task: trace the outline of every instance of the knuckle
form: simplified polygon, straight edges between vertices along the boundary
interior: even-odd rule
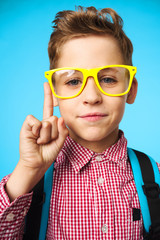
[[[33,115],[29,115],[26,117],[26,121],[31,122],[29,121],[33,120],[34,116],[33,118]]]
[[[40,121],[37,121],[33,126],[32,130],[33,128],[34,130],[35,131],[41,130],[40,129],[42,125]]]
[[[29,115],[27,116],[25,121],[31,125],[32,126],[40,127],[42,125],[41,121],[40,121],[32,115]]]
[[[50,122],[46,121],[44,121],[42,125],[43,125],[44,128],[49,128],[50,126]]]
[[[36,123],[37,127],[41,127],[42,126],[42,122],[38,120],[37,121],[37,125]]]
[[[56,116],[51,116],[50,119],[51,122],[57,122],[58,121],[58,117]]]
[[[53,116],[49,118],[48,117],[47,122],[49,122],[51,126],[52,127],[56,127],[58,121],[58,117],[54,116]],[[45,121],[46,121],[46,120],[45,119]]]

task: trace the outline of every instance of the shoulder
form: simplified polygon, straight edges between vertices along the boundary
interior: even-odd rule
[[[155,162],[157,165],[160,173],[160,163],[156,162],[155,159],[154,159],[146,153],[142,152],[141,151],[130,148],[127,148],[128,154],[131,150],[131,154],[133,150],[136,156],[139,160],[142,164],[143,162],[143,166],[146,166],[146,160],[149,158],[152,163],[154,163],[153,165],[155,166]],[[150,166],[150,165],[151,164],[147,165]],[[133,156],[132,154],[131,156]]]

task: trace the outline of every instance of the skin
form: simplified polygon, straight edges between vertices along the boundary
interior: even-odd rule
[[[5,186],[6,191],[11,201],[24,194],[30,192],[43,176],[47,170],[55,160],[58,154],[61,149],[68,134],[76,141],[82,145],[96,152],[101,152],[113,144],[118,140],[118,134],[119,124],[123,116],[126,102],[132,104],[135,99],[137,91],[137,82],[135,78],[130,91],[129,94],[121,97],[109,97],[101,93],[98,89],[92,77],[89,77],[84,91],[77,97],[73,99],[63,100],[57,99],[53,96],[48,83],[44,83],[44,96],[43,119],[41,122],[32,115],[28,115],[25,120],[21,129],[20,136],[20,158],[18,163]],[[77,38],[70,40],[63,45],[60,57],[58,61],[58,67],[70,67],[93,68],[113,64],[125,64],[121,52],[115,39],[110,36],[93,36]],[[104,113],[106,116],[90,121],[81,118],[82,114],[94,113],[97,112]],[[53,113],[54,106],[56,106],[59,105],[62,117],[58,119]]]
[[[124,112],[126,103],[133,103],[137,92],[137,81],[134,79],[130,93],[120,97],[113,97],[107,96],[100,92],[95,83],[93,78],[89,77],[86,85],[82,93],[76,98],[64,100],[60,99],[55,99],[55,105],[59,105],[60,111],[69,129],[69,135],[78,143],[96,152],[101,152],[112,145],[118,140],[119,124],[121,122]],[[114,64],[125,64],[123,57],[117,42],[112,36],[91,36],[71,39],[63,45],[57,67],[77,67],[89,69]],[[81,117],[83,114],[95,113],[96,111],[107,115],[94,121],[87,121],[87,119]]]

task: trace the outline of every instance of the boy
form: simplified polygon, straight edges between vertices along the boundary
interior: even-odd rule
[[[43,120],[40,121],[31,115],[27,116],[20,133],[20,159],[13,173],[2,180],[0,188],[0,237],[7,239],[23,239],[24,219],[30,207],[32,199],[32,189],[40,180],[51,165],[55,160],[53,183],[46,239],[133,239],[138,240],[143,238],[143,227],[142,216],[137,220],[133,222],[133,208],[140,209],[138,197],[130,164],[127,157],[127,141],[119,128],[119,124],[123,116],[126,102],[132,104],[135,100],[137,91],[136,68],[132,66],[132,44],[122,29],[122,19],[111,9],[96,10],[94,7],[86,8],[79,7],[78,11],[64,11],[57,14],[54,23],[54,30],[51,36],[48,49],[50,61],[50,69],[54,69],[45,73],[51,85],[44,83],[44,99]],[[62,118],[58,118],[52,115],[54,106],[59,106]]]

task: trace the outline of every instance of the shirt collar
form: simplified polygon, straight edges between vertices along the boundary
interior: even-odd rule
[[[67,137],[63,147],[61,151],[63,152],[70,162],[76,173],[78,173],[90,160],[94,154],[94,152],[93,151],[86,148],[82,146],[76,142],[71,138],[68,135]]]
[[[103,152],[104,154],[104,155],[108,161],[112,161],[117,164],[120,165],[118,166],[124,169],[126,168],[127,158],[128,160],[127,149],[127,140],[124,135],[124,134],[120,129],[119,134],[119,140],[113,145],[107,149]]]
[[[68,136],[67,137],[65,141],[64,145],[56,160],[55,169],[57,165],[58,165],[65,161],[66,157],[67,157],[76,173],[77,173],[88,163],[93,159],[94,160],[97,155],[101,155],[102,159],[102,161],[112,161],[120,167],[124,169],[126,168],[127,156],[127,141],[125,137],[124,138],[124,134],[120,129],[119,134],[119,140],[113,145],[101,153],[96,153],[82,146],[76,142]]]

